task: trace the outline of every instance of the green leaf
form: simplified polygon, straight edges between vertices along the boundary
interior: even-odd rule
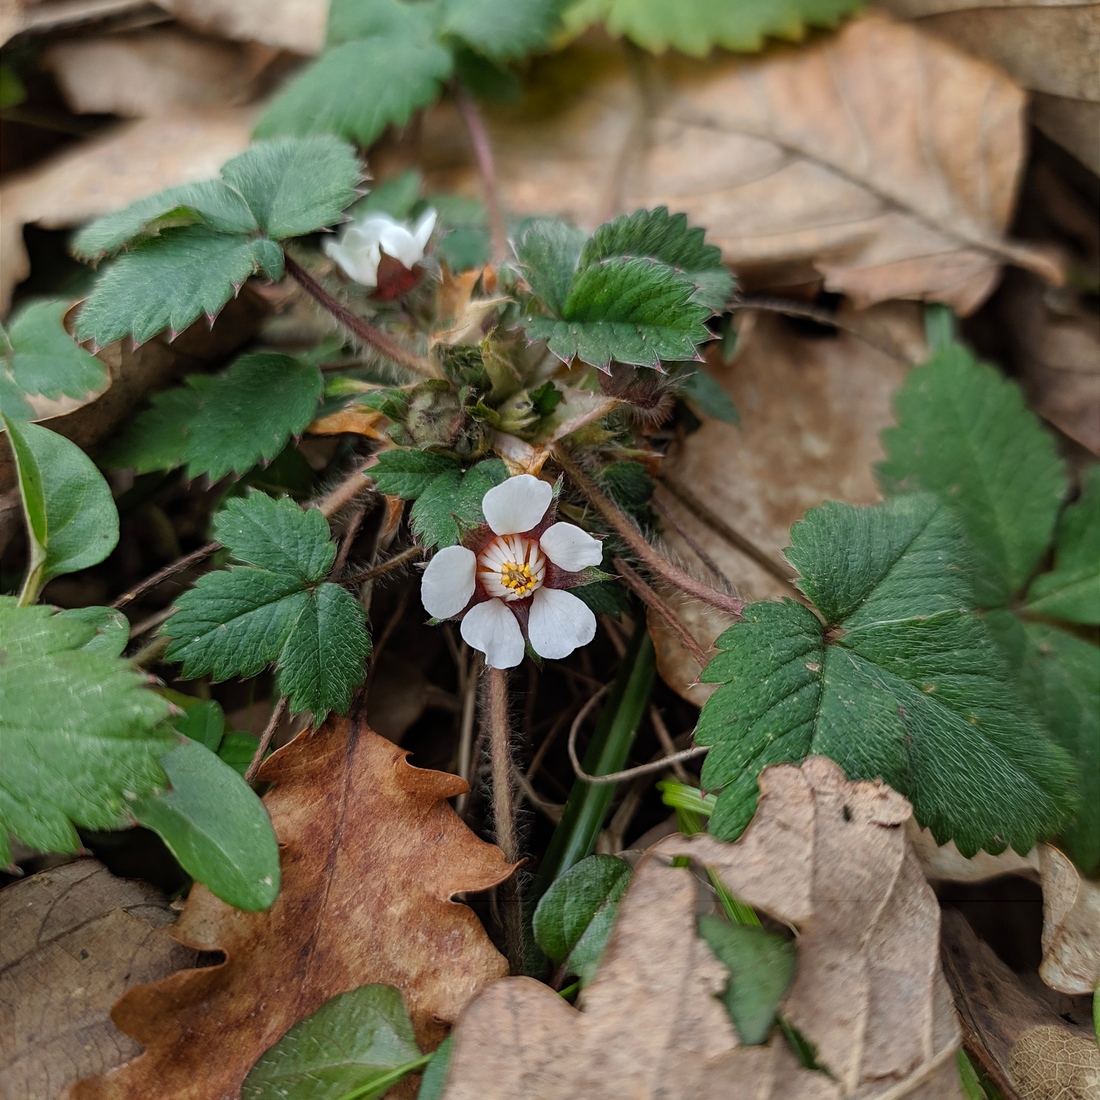
[[[220,233],[201,225],[165,230],[160,236],[142,242],[113,261],[98,280],[76,321],[77,338],[102,346],[130,335],[139,345],[167,328],[174,334],[182,331],[203,314],[212,319],[251,275],[260,272],[275,280],[282,275],[283,257],[280,247],[271,240]]]
[[[239,774],[244,776],[254,757],[259,744],[259,737],[244,731],[232,731],[225,734],[217,751],[219,758]]]
[[[555,315],[561,315],[585,242],[584,231],[564,221],[550,218],[531,219],[522,231],[516,244],[517,257],[532,290]]]
[[[1075,622],[1095,625],[1100,623],[1100,464],[1087,468],[1080,499],[1065,511],[1059,523],[1056,542],[1054,570],[1037,578],[1030,587],[1027,610]]]
[[[820,754],[834,759],[852,780],[881,778],[911,800],[918,821],[931,829],[940,844],[953,839],[967,857],[983,847],[994,853],[1009,845],[1021,851],[1057,831],[1071,805],[1072,771],[1064,754],[1050,744],[1017,693],[1013,679],[973,607],[965,545],[952,515],[928,495],[900,497],[866,509],[831,502],[809,512],[792,530],[788,558],[801,574],[800,585],[830,624],[826,630],[810,610],[792,601],[750,604],[742,620],[718,638],[719,652],[701,676],[705,682],[722,684],[702,709],[695,741],[714,747],[703,765],[702,788],[721,789],[709,830],[723,839],[734,839],[750,820],[756,803],[758,774],[768,765]]]
[[[184,715],[173,720],[173,728],[182,736],[198,743],[212,752],[216,752],[223,738],[225,726],[225,718],[221,707],[215,700],[197,701],[187,709]]]
[[[1026,623],[1004,610],[988,613],[987,622],[991,633],[1016,676],[1021,691],[1044,724],[1054,742],[1064,748],[1076,764],[1079,798],[1076,814],[1060,833],[1066,851],[1084,875],[1094,873],[1100,866],[1100,650],[1096,645],[1045,623]]]
[[[142,412],[107,445],[101,456],[102,463],[110,469],[133,468],[139,473],[173,469],[187,463],[190,428],[202,405],[202,395],[212,382],[211,376],[199,375],[188,378],[185,386],[162,391],[153,395],[150,407]]]
[[[314,1013],[297,1023],[259,1059],[243,1083],[241,1100],[271,1100],[288,1097],[313,1100],[339,1100],[353,1094],[357,1100],[377,1100],[399,1080],[428,1061],[420,1052],[400,991],[386,984],[366,985],[329,999]]]
[[[499,60],[519,58],[530,52],[548,48],[552,34],[560,27],[562,14],[569,0],[440,0],[441,32],[459,37],[487,56]]]
[[[423,1072],[416,1100],[442,1100],[453,1044],[453,1036],[448,1036],[435,1051]]]
[[[577,0],[566,12],[566,28],[575,35],[595,22],[603,22],[612,35],[624,35],[643,48],[658,53],[670,48],[695,57],[704,57],[715,47],[741,51],[757,51],[763,48],[766,36],[800,41],[811,26],[836,27],[845,16],[863,7],[862,0],[678,0]]]
[[[738,412],[728,393],[713,377],[704,371],[698,370],[682,377],[682,396],[700,413],[728,423],[737,424],[740,420]]]
[[[671,214],[664,206],[649,210],[641,209],[630,215],[623,215],[599,227],[585,244],[580,259],[580,267],[589,267],[604,260],[636,257],[660,260],[696,284],[694,299],[715,313],[722,309],[733,290],[733,278],[723,264],[719,247],[705,243],[705,230],[689,227],[685,213]]]
[[[184,741],[160,760],[172,787],[131,801],[130,808],[136,820],[159,835],[185,870],[223,901],[239,909],[253,912],[270,907],[278,892],[280,878],[278,845],[266,808],[240,775],[206,747],[196,742]]]
[[[107,370],[101,362],[74,342],[64,327],[63,321],[69,306],[66,301],[36,300],[22,307],[12,318],[4,341],[0,374],[6,384],[0,390],[0,413],[17,418],[33,418],[33,409],[23,398],[27,393],[54,399],[64,396],[80,398],[103,388],[107,381]]]
[[[84,452],[69,440],[39,425],[4,418],[15,459],[30,547],[27,579],[24,587],[23,602],[32,602],[41,588],[50,578],[84,569],[103,561],[117,545],[119,535],[118,516],[109,486]]]
[[[528,340],[546,339],[550,350],[567,363],[575,357],[607,372],[611,362],[658,368],[661,360],[685,360],[698,358],[697,345],[711,338],[703,322],[711,311],[693,300],[696,285],[664,264],[638,258],[606,260],[577,272],[561,311],[563,320],[535,317],[525,319]]]
[[[356,185],[361,175],[361,168],[353,147],[326,133],[299,138],[283,138],[259,143],[226,163],[221,170],[223,178],[241,194],[259,224],[269,236],[277,240],[308,234],[339,221],[343,212],[357,197]]]
[[[274,500],[258,493],[231,500],[215,520],[215,537],[245,566],[203,575],[191,590],[178,599],[176,612],[163,629],[173,640],[165,654],[169,661],[182,661],[184,679],[210,674],[215,680],[256,675],[269,662],[278,665],[278,693],[288,695],[291,712],[311,711],[317,723],[332,709],[346,713],[353,690],[364,680],[364,662],[371,649],[363,609],[348,592],[333,583],[318,583],[332,565],[335,553],[324,517],[315,509],[304,511],[288,500]]]
[[[506,478],[507,472],[502,460],[494,459],[482,462],[472,467],[463,475],[457,466],[451,467],[435,477],[420,493],[410,513],[414,534],[430,548],[454,545],[460,541],[464,531],[483,523],[482,501],[486,492]]]
[[[458,471],[457,463],[452,459],[431,452],[408,449],[394,449],[380,452],[378,464],[371,471],[377,490],[381,493],[407,500],[416,500],[438,476],[452,470]]]
[[[540,900],[533,916],[533,931],[536,942],[554,964],[579,977],[587,985],[594,976],[610,935],[619,903],[629,884],[632,870],[625,860],[605,855],[591,855],[573,866],[554,882]]]
[[[170,703],[146,687],[144,677],[121,659],[85,648],[96,635],[96,627],[71,617],[55,616],[48,607],[19,607],[11,597],[0,597],[0,742],[3,746],[4,767],[0,777],[0,865],[12,862],[7,833],[40,852],[77,852],[81,845],[73,825],[96,829],[120,828],[126,818],[124,792],[143,794],[166,781],[158,760],[178,739],[166,726]]]
[[[728,985],[721,998],[745,1046],[760,1045],[766,1041],[775,1019],[778,1006],[793,980],[797,963],[797,952],[794,944],[783,937],[758,927],[732,923],[722,917],[705,915],[698,918],[698,932],[730,973]]]
[[[71,250],[79,259],[94,260],[116,252],[129,242],[143,236],[155,234],[167,228],[199,224],[224,233],[245,234],[253,232],[259,228],[256,218],[241,194],[222,180],[210,180],[170,188],[139,200],[125,208],[99,218],[79,232],[72,241]]]
[[[130,624],[126,617],[119,611],[109,607],[87,606],[58,612],[58,617],[84,623],[93,627],[95,634],[82,648],[87,651],[106,656],[119,657],[128,643]]]
[[[352,140],[364,148],[372,144],[389,125],[403,126],[415,111],[430,104],[440,93],[442,81],[450,75],[453,63],[451,53],[434,41],[396,35],[362,38],[329,48],[273,100],[256,127],[256,136],[330,132]]]
[[[885,431],[882,438],[888,458],[876,468],[880,482],[889,493],[920,489],[935,492],[959,519],[974,552],[977,569],[974,584],[980,607],[1000,607],[1027,583],[1050,543],[1061,502],[1066,493],[1066,476],[1053,439],[1026,405],[1021,390],[993,367],[977,362],[964,348],[956,346],[942,350],[926,364],[911,371],[893,399],[898,425]]]

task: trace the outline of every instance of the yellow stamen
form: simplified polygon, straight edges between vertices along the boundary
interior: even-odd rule
[[[521,596],[536,587],[538,582],[527,563],[506,562],[501,566],[500,579],[501,584]]]

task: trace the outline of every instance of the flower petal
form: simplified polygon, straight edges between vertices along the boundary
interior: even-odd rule
[[[439,619],[451,618],[461,612],[474,594],[477,559],[473,552],[463,546],[452,546],[439,550],[430,561],[422,577],[421,597],[424,608],[431,617]]]
[[[515,616],[500,599],[492,599],[476,605],[463,618],[460,629],[462,638],[471,646],[484,654],[486,663],[490,667],[501,669],[516,667],[523,660],[525,646],[519,624]]]
[[[428,208],[421,216],[411,233],[422,255],[436,224],[437,216],[436,209]]]
[[[533,596],[528,625],[528,635],[532,648],[541,656],[548,659],[559,659],[568,656],[573,650],[590,642],[596,632],[596,619],[591,609],[580,599],[567,591],[542,587]]]
[[[482,502],[482,509],[487,523],[496,535],[505,535],[525,532],[536,526],[544,516],[553,496],[553,490],[551,485],[529,474],[523,474],[510,478],[486,492]]]
[[[603,551],[601,542],[575,525],[567,522],[559,522],[552,525],[541,535],[539,542],[542,550],[554,565],[567,572],[577,572],[586,568],[599,566],[602,560]]]
[[[406,226],[398,224],[384,229],[380,236],[380,246],[385,253],[398,261],[407,268],[411,269],[422,256],[422,250]]]
[[[326,254],[338,264],[348,277],[364,286],[373,287],[377,285],[377,270],[380,259],[380,250],[376,239],[355,225],[344,231],[339,240],[325,239],[322,243],[322,247]]]

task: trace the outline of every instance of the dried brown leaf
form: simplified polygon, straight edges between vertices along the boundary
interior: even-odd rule
[[[705,227],[739,275],[778,284],[824,277],[827,288],[848,295],[859,306],[901,297],[949,302],[962,315],[975,309],[994,287],[1003,263],[1021,264],[1056,282],[1060,271],[1047,256],[1004,240],[1024,155],[1024,95],[1001,71],[912,26],[869,15],[808,47],[773,49],[757,61],[720,56],[707,63],[671,58],[649,62],[645,78],[608,48],[577,49],[548,70],[520,107],[494,111],[491,122],[504,197],[517,211],[555,211],[591,226],[617,211],[665,204]],[[434,186],[476,188],[472,174],[455,168],[470,157],[452,107],[429,112],[424,135],[425,164]]]
[[[1068,857],[1052,846],[1042,845],[1038,848],[1043,898],[1043,929],[1042,938],[1043,958],[1039,973],[1045,983],[1053,989],[1070,994],[1091,994],[1100,984],[1100,884],[1083,878]]]
[[[1045,1026],[1032,1029],[1021,1038],[1012,1051],[1011,1068],[1015,1083],[1022,1100],[1092,1100],[1100,1094],[1100,1048],[1095,1040],[1069,1034],[1061,1027]]]
[[[258,778],[275,784],[265,800],[282,847],[282,889],[272,909],[262,913],[240,913],[196,885],[172,935],[203,950],[226,952],[222,965],[179,973],[156,985],[133,988],[114,1008],[115,1023],[147,1047],[141,1056],[116,1071],[81,1083],[72,1090],[72,1100],[144,1100],[152,1096],[171,1096],[175,1100],[210,1100],[234,1097],[254,1061],[293,1025],[334,995],[373,982],[389,984],[402,990],[420,1045],[432,1050],[469,998],[508,969],[470,908],[451,900],[456,892],[484,890],[508,876],[510,869],[497,848],[474,837],[445,800],[467,789],[459,777],[411,767],[406,753],[357,721],[331,717],[316,733],[305,732],[265,762]]]
[[[939,966],[939,908],[906,839],[904,827],[912,812],[907,801],[882,783],[848,783],[834,762],[812,757],[799,768],[778,765],[763,772],[759,812],[741,840],[731,846],[706,836],[667,838],[654,846],[635,872],[598,974],[582,996],[580,1013],[528,979],[508,979],[489,988],[468,1007],[456,1029],[447,1100],[621,1096],[681,1098],[875,1098],[945,1100],[960,1096],[954,1056],[959,1036],[948,990]],[[737,895],[799,931],[799,971],[781,1010],[813,1043],[832,1077],[802,1071],[777,1036],[766,1047],[742,1048],[715,997],[726,979],[707,947],[694,936],[695,892],[693,877],[664,863],[683,854],[715,870]]]
[[[110,1022],[110,1007],[133,981],[154,981],[196,961],[196,952],[181,945],[160,931],[175,919],[175,913],[152,886],[114,877],[94,860],[81,860],[48,870],[6,887],[0,897],[0,1093],[12,1100],[22,1097],[52,1100],[78,1078],[106,1070],[139,1053],[139,1046]]]
[[[260,42],[302,54],[315,54],[323,48],[329,4],[328,0],[281,0],[276,5],[267,0],[156,0],[159,6],[171,12],[182,23],[202,32],[219,37]]]

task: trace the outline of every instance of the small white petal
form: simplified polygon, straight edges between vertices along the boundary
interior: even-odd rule
[[[529,474],[522,474],[508,479],[487,491],[482,502],[482,508],[486,521],[496,535],[505,535],[525,532],[535,527],[542,520],[554,494],[551,485]]]
[[[461,637],[472,647],[482,652],[489,667],[501,669],[513,668],[522,662],[524,654],[524,642],[518,621],[502,600],[492,599],[474,606],[461,621]]]
[[[373,287],[377,285],[377,270],[380,259],[380,250],[376,239],[355,225],[345,231],[338,240],[326,239],[322,244],[325,253],[338,264],[348,277],[364,286]]]
[[[470,549],[460,546],[452,546],[439,550],[430,561],[422,577],[421,597],[424,608],[431,617],[441,619],[449,618],[460,613],[474,594],[477,558]]]
[[[533,596],[528,625],[529,640],[536,653],[547,659],[561,659],[592,640],[596,630],[596,619],[591,609],[581,600],[568,591],[542,587]]]
[[[542,535],[539,540],[542,551],[557,567],[568,572],[575,572],[591,567],[599,566],[602,560],[603,551],[601,542],[572,523],[558,522],[549,527]]]
[[[437,212],[429,207],[421,216],[411,232],[422,257],[427,243],[430,238],[436,224]]]
[[[386,254],[397,260],[405,267],[411,269],[422,257],[422,250],[418,247],[415,239],[404,225],[394,225],[383,230],[379,242],[382,249]]]

